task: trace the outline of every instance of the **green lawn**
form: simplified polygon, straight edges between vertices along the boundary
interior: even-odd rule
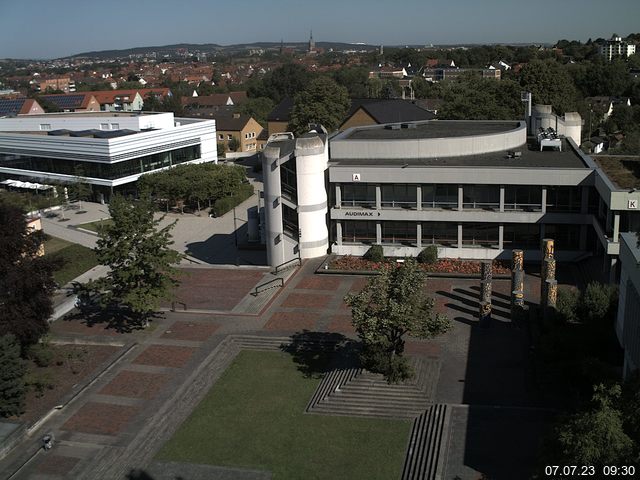
[[[275,479],[389,479],[400,478],[411,425],[411,421],[328,416],[302,413],[319,383],[318,379],[305,378],[297,369],[289,354],[278,352],[242,351],[225,373],[158,455],[159,461],[172,461],[240,467],[272,471]]]
[[[49,236],[44,244],[45,252],[45,257],[62,258],[64,262],[61,268],[54,272],[54,279],[60,286],[64,285],[78,276],[97,265],[98,263],[95,253],[92,249],[57,238]]]
[[[102,224],[103,225],[111,224],[113,223],[111,219],[107,219],[100,221],[100,220],[77,225],[77,227],[92,231],[97,233]]]

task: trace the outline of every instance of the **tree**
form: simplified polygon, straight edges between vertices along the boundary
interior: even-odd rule
[[[368,94],[368,69],[364,67],[346,67],[338,70],[334,73],[334,80],[340,85],[347,88],[349,96],[352,98],[366,98]]]
[[[573,415],[569,418],[567,422],[557,427],[556,434],[558,446],[558,453],[565,464],[601,466],[627,462],[631,459],[633,448],[633,442],[623,429],[623,421],[621,412],[614,407],[614,402],[620,397],[621,389],[618,384],[608,388],[601,384],[594,387],[594,393],[592,399],[593,406],[590,410]]]
[[[304,91],[295,96],[293,108],[291,114],[290,126],[291,130],[299,134],[306,132],[310,124],[321,124],[330,132],[336,130],[344,120],[350,106],[350,102],[347,89],[338,85],[332,79],[325,77],[319,77],[311,82]]]
[[[266,127],[268,114],[273,110],[275,105],[271,99],[266,97],[259,97],[257,98],[250,98],[236,107],[235,111],[241,114],[251,116],[264,127]]]
[[[532,93],[534,104],[551,104],[555,111],[561,114],[575,110],[576,106],[577,92],[572,79],[566,68],[555,60],[533,60],[524,66],[520,73],[520,84],[522,88]]]
[[[423,339],[432,338],[448,331],[451,325],[447,317],[433,312],[434,300],[425,294],[425,275],[414,259],[408,259],[400,266],[385,266],[380,275],[370,278],[365,288],[359,293],[346,295],[345,302],[352,308],[352,322],[363,344],[363,353],[361,357],[364,367],[372,371],[382,373],[389,382],[395,382],[412,376],[407,362],[403,355],[406,334]]]
[[[250,82],[248,89],[248,95],[253,98],[260,97],[268,97],[276,103],[279,103],[285,97],[292,97],[306,88],[314,75],[301,65],[290,63],[286,63],[280,67],[264,75],[261,81],[256,79]]]
[[[229,151],[236,152],[241,147],[240,142],[236,137],[232,137],[228,142],[227,144]]]
[[[75,175],[74,177],[74,181],[71,187],[72,194],[75,199],[79,202],[80,209],[82,209],[82,201],[88,199],[92,193],[92,189],[90,184],[86,180],[83,167],[77,164],[74,170]]]
[[[170,233],[176,222],[159,229],[160,220],[154,220],[152,202],[147,198],[132,202],[127,201],[123,197],[115,195],[109,206],[112,223],[104,225],[99,234],[99,239],[95,250],[100,263],[109,267],[111,271],[104,277],[91,281],[80,288],[81,298],[85,300],[96,294],[102,307],[118,310],[123,309],[132,316],[137,323],[146,326],[151,315],[159,306],[160,301],[170,297],[170,289],[178,284],[176,277],[177,271],[174,266],[180,260],[181,255],[169,247],[172,243]]]
[[[24,350],[30,345],[35,343],[49,329],[48,319],[53,312],[51,296],[55,289],[53,273],[60,263],[37,255],[45,236],[41,231],[28,232],[25,218],[21,210],[0,200],[0,263],[0,335],[14,334]]]
[[[26,391],[24,377],[26,370],[26,366],[25,362],[21,357],[21,352],[20,345],[15,337],[10,334],[0,336],[0,417],[8,417],[21,414],[24,410],[24,404]]]

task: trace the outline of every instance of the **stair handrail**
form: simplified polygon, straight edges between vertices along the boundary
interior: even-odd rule
[[[296,262],[298,267],[299,266],[301,265],[301,259],[298,257],[296,257],[283,263],[275,267],[274,271],[271,273],[275,275],[286,268],[289,268],[290,264]]]
[[[254,296],[258,295],[261,291],[264,291],[270,288],[280,287],[278,288],[280,288],[284,286],[284,281],[282,278],[278,277],[270,280],[259,285],[255,287],[254,292],[252,292]],[[274,283],[275,283],[275,282],[279,282],[280,283],[276,285],[266,286]],[[262,288],[265,287],[267,288]]]

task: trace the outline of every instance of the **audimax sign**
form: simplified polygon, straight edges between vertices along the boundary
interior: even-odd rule
[[[381,214],[380,212],[366,211],[345,211],[344,214],[345,217],[371,217],[378,216],[378,218]]]

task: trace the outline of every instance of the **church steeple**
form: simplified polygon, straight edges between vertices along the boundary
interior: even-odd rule
[[[311,29],[310,34],[309,44],[308,51],[310,53],[314,53],[315,51],[315,42],[313,38],[313,33]]]

